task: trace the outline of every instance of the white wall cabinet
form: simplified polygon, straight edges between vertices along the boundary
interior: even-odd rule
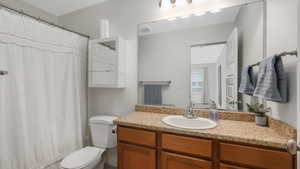
[[[89,87],[98,88],[126,88],[126,41],[119,37],[115,38],[111,38],[101,39],[90,40],[89,45]]]

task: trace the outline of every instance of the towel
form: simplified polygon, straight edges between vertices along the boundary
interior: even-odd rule
[[[144,104],[149,105],[162,105],[162,92],[161,90],[162,86],[160,85],[144,85]]]
[[[282,60],[280,56],[275,56],[264,59],[260,64],[258,75],[258,79],[256,88],[254,92],[254,96],[256,96],[264,98],[269,101],[279,102],[284,103],[288,102],[288,78],[286,72],[285,72]]]
[[[239,92],[245,94],[250,95],[252,96],[254,92],[256,85],[256,79],[254,75],[252,66],[246,66],[243,70],[241,76],[241,81],[239,89]]]

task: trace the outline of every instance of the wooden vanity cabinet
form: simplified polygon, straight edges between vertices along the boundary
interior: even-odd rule
[[[226,143],[219,140],[208,139],[196,137],[180,135],[134,128],[118,126],[118,169],[296,169],[295,161],[295,157],[284,151],[246,145],[241,145],[234,143]]]

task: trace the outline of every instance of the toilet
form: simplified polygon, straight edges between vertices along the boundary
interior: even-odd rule
[[[81,149],[72,153],[64,158],[60,164],[60,169],[103,169],[105,161],[103,154],[106,151],[104,150],[116,147],[117,142],[116,135],[116,130],[115,132],[116,126],[112,124],[114,120],[118,118],[114,116],[96,116],[90,118],[89,122],[91,130],[93,146],[89,146]]]

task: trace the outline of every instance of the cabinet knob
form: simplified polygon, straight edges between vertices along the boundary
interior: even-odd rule
[[[289,140],[287,144],[287,150],[290,154],[295,155],[296,155],[299,150],[300,152],[300,143],[297,143],[295,140],[291,139],[293,140]]]

